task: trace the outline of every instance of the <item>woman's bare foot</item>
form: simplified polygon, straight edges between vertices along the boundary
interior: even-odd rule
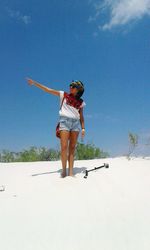
[[[73,169],[69,169],[68,174],[68,176],[74,177]]]
[[[62,170],[61,177],[62,178],[66,177],[66,169],[64,170]]]
[[[69,175],[69,177],[77,178],[76,177],[75,175]]]

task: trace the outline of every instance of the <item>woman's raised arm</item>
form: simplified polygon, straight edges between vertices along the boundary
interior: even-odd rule
[[[39,88],[45,91],[46,92],[50,93],[51,94],[59,96],[60,94],[60,92],[56,90],[49,88],[33,80],[29,78],[26,78],[29,85],[34,85]]]

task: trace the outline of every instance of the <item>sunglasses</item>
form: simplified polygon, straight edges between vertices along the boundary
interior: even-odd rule
[[[74,88],[79,89],[81,87],[79,86],[75,83],[71,83],[70,86],[70,88]]]

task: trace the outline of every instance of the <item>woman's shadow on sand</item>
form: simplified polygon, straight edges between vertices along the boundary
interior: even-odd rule
[[[56,171],[47,172],[37,173],[30,175],[33,177],[43,175],[49,174],[58,173],[60,174],[62,171],[62,169],[60,169]],[[74,170],[74,175],[75,175],[85,172],[87,168],[83,167],[74,167],[73,172]]]

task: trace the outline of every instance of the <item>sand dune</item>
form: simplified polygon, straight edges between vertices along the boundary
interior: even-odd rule
[[[129,161],[123,157],[119,158],[82,161],[75,161],[75,178],[72,177],[60,178],[60,173],[61,165],[60,161],[56,162],[9,163],[0,163],[0,187],[4,186],[4,191],[0,191],[0,249],[5,250],[105,250],[150,250],[150,158],[144,159],[140,158],[136,158]],[[83,178],[84,174],[81,172],[94,167],[99,166],[105,162],[110,164],[109,169],[103,168],[90,173],[87,179]]]

